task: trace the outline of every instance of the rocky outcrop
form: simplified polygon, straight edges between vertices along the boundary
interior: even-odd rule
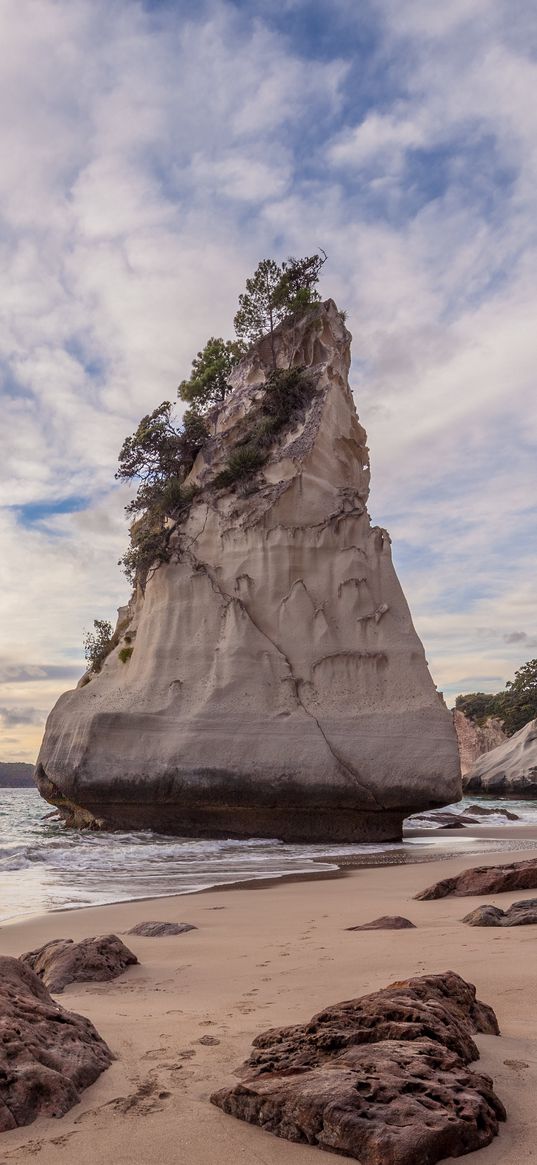
[[[159,921],[143,921],[132,927],[127,933],[133,935],[148,937],[162,937],[179,935],[197,929],[194,925],[186,923],[175,923]]]
[[[537,720],[533,719],[514,735],[476,761],[465,777],[464,786],[467,793],[480,793],[498,797],[537,798]]]
[[[127,967],[138,963],[138,959],[116,935],[107,935],[85,939],[76,943],[70,939],[58,939],[50,941],[34,951],[22,955],[21,960],[35,972],[51,992],[60,993],[70,982],[100,982],[112,980],[123,974]]]
[[[472,1034],[478,1031],[499,1034],[494,1011],[476,1000],[474,987],[450,971],[444,975],[419,977],[399,983],[368,996],[329,1007],[305,1025],[268,1031],[253,1041],[256,1050],[240,1070],[240,1083],[214,1093],[210,1100],[226,1112],[292,1141],[303,1142],[356,1159],[364,1165],[431,1165],[445,1157],[458,1156],[489,1144],[498,1131],[498,1123],[506,1115],[488,1077],[469,1071],[466,1065],[479,1056]]]
[[[520,900],[513,904],[505,911],[492,905],[482,905],[464,917],[461,921],[472,926],[495,926],[508,927],[537,924],[537,899]]]
[[[525,861],[497,866],[471,868],[454,877],[447,878],[434,884],[415,896],[419,900],[432,900],[448,896],[473,896],[525,889],[537,888],[537,858]]]
[[[88,1019],[64,1009],[52,999],[46,987],[31,969],[16,958],[0,957],[0,1132],[29,1124],[39,1116],[61,1117],[79,1101],[81,1092],[96,1080],[112,1061],[112,1053]]]
[[[263,467],[237,483],[222,486],[222,473],[267,394],[272,348],[265,337],[233,371],[233,389],[215,420],[215,433],[199,455],[187,482],[198,489],[187,516],[169,528],[171,561],[150,572],[147,585],[121,613],[120,627],[129,640],[129,655],[119,636],[100,673],[74,691],[64,694],[49,717],[36,771],[38,789],[73,823],[162,830],[190,835],[279,837],[292,840],[376,840],[400,838],[403,818],[419,809],[452,802],[460,797],[459,763],[452,719],[431,680],[423,651],[393,567],[388,533],[371,525],[368,513],[369,463],[365,432],[358,421],[348,382],[351,338],[334,303],[315,305],[276,330],[273,343],[279,369],[302,368],[303,406],[273,442]]]
[[[453,713],[453,719],[458,743],[461,771],[463,778],[481,756],[488,753],[506,741],[507,737],[503,729],[502,721],[495,717],[488,717],[482,724],[478,724],[467,718],[465,714],[456,708]]]

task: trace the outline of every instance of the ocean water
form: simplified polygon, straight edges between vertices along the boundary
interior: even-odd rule
[[[274,840],[221,840],[181,838],[149,832],[97,832],[68,830],[59,822],[46,816],[51,811],[34,789],[0,789],[0,921],[31,914],[127,900],[191,893],[214,886],[292,874],[337,870],[340,865],[396,864],[419,860],[433,860],[451,853],[483,854],[499,848],[498,840],[471,836],[455,839],[449,830],[438,830],[438,836],[410,837],[399,843],[348,845],[297,845]],[[506,823],[500,811],[504,807],[518,815],[520,825],[537,823],[537,802],[487,802],[482,803],[499,811],[497,815],[483,817],[484,826]],[[505,839],[500,843],[503,849],[536,848],[537,843]],[[431,822],[417,818],[408,820],[413,829],[430,827]],[[452,807],[453,811],[464,811],[477,802],[475,798]]]

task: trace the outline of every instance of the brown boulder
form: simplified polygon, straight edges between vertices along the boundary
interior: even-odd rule
[[[371,931],[388,929],[393,930],[408,929],[415,928],[415,924],[406,918],[401,916],[382,916],[368,923],[346,928],[349,931]]]
[[[478,1058],[479,1053],[470,1033],[481,1032],[500,1034],[494,1011],[476,999],[475,988],[451,970],[442,975],[429,975],[412,978],[365,996],[328,1007],[313,1017],[308,1024],[269,1029],[252,1042],[255,1049],[247,1062],[248,1068],[259,1072],[276,1071],[289,1064],[293,1067],[310,1067],[321,1063],[328,1052],[332,1054],[357,1044],[368,1044],[388,1040],[414,1041],[420,1038],[431,1039],[458,1055],[466,1064]]]
[[[472,926],[497,926],[508,927],[537,924],[537,899],[530,899],[520,901],[511,905],[505,913],[501,908],[490,905],[482,905],[464,917],[462,921]]]
[[[62,1116],[79,1101],[81,1091],[93,1083],[112,1061],[112,1053],[88,1019],[64,1009],[52,999],[48,991],[36,974],[18,959],[0,956],[0,1132],[31,1123],[38,1116]]]
[[[36,950],[20,956],[21,961],[33,969],[49,990],[55,993],[61,993],[66,985],[72,982],[98,982],[111,980],[122,974],[129,965],[139,963],[137,958],[115,934],[84,939],[77,943],[70,939],[60,939],[52,940]]]
[[[360,1160],[363,1165],[432,1165],[443,1157],[456,1156],[482,1147],[491,1142],[505,1113],[488,1077],[470,1071],[465,1065],[479,1054],[470,1034],[476,1031],[499,1032],[493,1011],[475,999],[475,988],[450,971],[444,975],[413,978],[362,998],[329,1007],[304,1025],[268,1031],[254,1041],[255,1051],[240,1071],[241,1083],[214,1093],[210,1100],[226,1112],[292,1141],[306,1143]]]
[[[194,925],[186,923],[176,923],[156,921],[145,921],[137,924],[130,929],[126,934],[148,937],[160,937],[172,935],[178,935],[192,930],[197,929]]]
[[[453,877],[447,878],[434,884],[415,896],[419,900],[429,900],[449,896],[473,896],[525,889],[537,888],[537,858],[499,866],[488,866],[471,868]]]

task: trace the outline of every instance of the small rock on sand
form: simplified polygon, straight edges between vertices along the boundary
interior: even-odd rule
[[[346,928],[349,931],[370,931],[387,929],[391,930],[414,929],[416,925],[407,918],[400,916],[382,916],[370,922]]]
[[[178,923],[155,921],[145,921],[137,924],[130,929],[126,934],[148,937],[160,937],[178,935],[197,929],[193,924],[189,924],[184,922]]]

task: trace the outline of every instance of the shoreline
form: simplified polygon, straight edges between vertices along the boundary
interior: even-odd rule
[[[352,870],[406,867],[471,857],[475,864],[487,864],[486,859],[494,854],[501,856],[519,851],[516,842],[520,847],[520,853],[537,849],[537,825],[521,825],[493,826],[485,824],[457,829],[417,828],[406,830],[401,843],[388,843],[402,846],[406,840],[416,844],[416,851],[396,849],[383,851],[379,842],[379,854],[335,855],[326,858],[321,855],[309,859],[314,863],[331,863],[333,868],[322,870],[300,870],[279,874],[275,873],[208,885],[195,889],[176,890],[166,894],[150,895],[139,895],[134,898],[118,898],[105,903],[65,905],[38,912],[32,911],[0,919],[0,937],[3,929],[25,920],[30,921],[53,916],[137,903],[166,901],[177,898],[189,898],[211,893],[221,893],[228,890],[250,890],[280,884],[345,878]],[[469,846],[480,840],[506,842],[510,844],[471,854],[461,848],[448,849],[449,841],[466,841]],[[429,848],[425,840],[423,852],[417,844],[421,838],[446,842],[446,850]]]
[[[407,976],[451,969],[477,985],[478,997],[495,1007],[503,1035],[477,1037],[482,1059],[473,1066],[491,1076],[508,1112],[508,1121],[490,1147],[467,1156],[469,1165],[533,1165],[534,1096],[537,1089],[537,987],[533,967],[535,928],[469,928],[460,921],[482,898],[416,901],[414,895],[432,882],[466,868],[528,858],[527,848],[406,863],[358,867],[223,886],[199,892],[75,909],[15,920],[1,929],[2,952],[17,956],[57,937],[84,938],[94,934],[118,933],[141,962],[110,983],[71,984],[57,999],[65,1008],[89,1016],[116,1056],[114,1063],[61,1120],[41,1119],[28,1126],[0,1135],[1,1165],[73,1165],[146,1165],[149,1160],[175,1165],[179,1155],[185,1165],[253,1165],[333,1165],[334,1155],[310,1146],[292,1144],[225,1115],[209,1103],[210,1092],[234,1080],[233,1071],[248,1055],[253,1038],[269,1027],[305,1021],[328,1005],[371,992]],[[191,922],[197,929],[179,936],[149,939],[125,933],[135,924],[147,918]],[[400,914],[414,921],[415,930],[355,932],[346,929],[386,914]],[[528,891],[490,897],[505,908]]]

